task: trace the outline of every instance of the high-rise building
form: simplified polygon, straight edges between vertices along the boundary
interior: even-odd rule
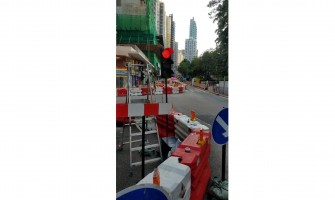
[[[179,53],[178,46],[178,42],[174,42],[174,46],[173,49],[174,51],[173,58],[172,58],[174,62],[173,66],[176,67],[178,66],[178,51]]]
[[[178,57],[177,62],[177,66],[181,65],[180,64],[184,59],[184,52],[186,51],[182,50],[178,50]]]
[[[171,19],[171,36],[170,47],[172,48],[174,47],[175,37],[175,22],[173,20],[173,14],[170,14],[169,16]]]
[[[197,28],[196,23],[193,16],[193,18],[190,21],[190,28],[189,39],[186,39],[185,42],[185,59],[189,60],[191,62],[194,57],[197,57],[198,53],[197,46]]]
[[[160,2],[160,6],[159,19],[159,30],[157,35],[161,35],[163,36],[163,40],[165,44],[166,42],[166,19],[165,6],[163,2]]]
[[[166,16],[166,42],[164,42],[165,44],[165,48],[171,48],[171,27],[172,21],[170,16]]]
[[[197,41],[193,38],[188,38],[190,39],[186,39],[185,44],[185,59],[189,60],[191,62],[193,58],[197,56]]]
[[[190,21],[189,37],[189,38],[193,38],[193,39],[197,40],[197,28],[196,23],[194,19],[194,16]]]
[[[156,31],[157,35],[161,35],[159,34],[160,24],[160,0],[153,0],[153,7],[152,5],[153,10],[153,14],[156,26]]]

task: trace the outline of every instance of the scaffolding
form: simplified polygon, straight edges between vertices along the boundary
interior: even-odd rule
[[[159,55],[155,49],[150,48],[150,46],[155,45],[159,45],[157,41],[156,25],[154,20],[153,11],[153,0],[142,0],[142,2],[146,4],[146,9],[145,16],[135,12],[133,13],[117,13],[116,18],[117,44],[134,44],[138,45],[142,44],[147,45],[146,49],[141,49],[145,55],[149,58],[150,62],[154,65],[155,68],[159,67],[160,63],[158,54]]]

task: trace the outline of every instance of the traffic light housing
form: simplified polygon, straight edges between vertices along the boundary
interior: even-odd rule
[[[161,51],[161,77],[164,78],[171,78],[174,73],[172,70],[172,64],[174,63],[172,59],[171,60],[171,56],[173,53],[174,52],[173,49],[169,48],[166,48]]]

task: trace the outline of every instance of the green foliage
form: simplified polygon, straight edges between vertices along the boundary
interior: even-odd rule
[[[208,16],[212,19],[213,19],[213,22],[217,22],[218,26],[216,30],[217,37],[216,42],[218,51],[221,56],[221,60],[222,62],[220,66],[224,72],[224,76],[228,74],[228,0],[210,0],[207,6],[212,9]]]
[[[190,62],[188,60],[184,59],[180,64],[178,68],[179,73],[181,73],[183,77],[189,77],[190,69]]]
[[[220,51],[211,49],[206,51],[199,57],[193,59],[191,63],[187,60],[186,59],[181,62],[178,68],[178,70],[184,77],[189,78],[195,77],[198,76],[202,79],[210,80],[214,80],[223,79],[223,76],[227,76],[227,74],[222,66],[222,55],[218,52]]]

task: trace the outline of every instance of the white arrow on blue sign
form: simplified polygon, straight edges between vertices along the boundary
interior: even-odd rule
[[[153,184],[143,184],[139,185],[135,185],[125,189],[117,193],[116,198],[118,200],[134,200],[132,199],[141,200],[157,200],[155,199],[164,200],[171,200],[168,193],[161,187]]]
[[[218,144],[222,144],[223,145],[227,143],[228,141],[228,108],[225,108],[221,110],[215,118],[212,127],[212,133],[214,141]]]

